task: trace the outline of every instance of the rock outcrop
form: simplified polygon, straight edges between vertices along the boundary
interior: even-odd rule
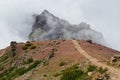
[[[115,66],[120,67],[120,55],[115,55],[111,57],[111,59],[110,63]]]
[[[103,37],[101,33],[94,31],[96,30],[91,29],[89,24],[87,24],[84,22],[82,22],[78,25],[72,25],[68,22],[55,16],[46,10],[44,11],[39,15],[35,16],[35,21],[32,27],[32,31],[29,36],[29,39],[32,40],[38,41],[39,40],[47,40],[62,39],[72,39],[87,40],[92,40],[92,42],[102,44],[104,41]]]
[[[11,57],[14,57],[16,54],[16,50],[17,42],[16,41],[12,41],[10,45],[11,49]]]

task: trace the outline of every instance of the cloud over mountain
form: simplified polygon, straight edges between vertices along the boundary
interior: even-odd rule
[[[55,16],[46,10],[44,10],[40,15],[36,15],[35,20],[35,22],[32,27],[32,31],[30,35],[29,36],[30,39],[33,40],[47,40],[62,39],[71,39],[75,38],[73,39],[86,40],[91,40],[95,43],[101,44],[105,44],[103,43],[105,42],[103,36],[100,32],[96,32],[96,31],[90,28],[90,25],[84,22],[82,22],[78,25],[72,25],[68,22]]]

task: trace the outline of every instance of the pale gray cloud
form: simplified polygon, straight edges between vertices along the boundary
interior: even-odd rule
[[[92,26],[93,24],[93,28],[103,33],[105,39],[110,46],[115,49],[120,50],[120,46],[119,43],[120,39],[119,35],[120,35],[119,31],[120,31],[120,8],[119,10],[120,6],[120,0],[90,0],[89,3],[85,3],[82,5],[82,9],[83,15],[86,19],[86,21],[90,23]]]
[[[92,25],[91,28],[103,33],[105,39],[110,46],[115,49],[120,50],[120,37],[119,39],[120,32],[119,34],[120,26],[119,20],[120,22],[120,0],[1,0],[0,3],[0,35],[1,33],[0,40],[0,47],[4,47],[8,45],[11,40],[23,41],[26,40],[26,37],[29,33],[30,32],[33,21],[34,21],[31,15],[35,14],[39,14],[45,9],[49,10],[50,12],[59,17],[67,20],[71,23],[74,24],[78,24],[83,21],[84,21]]]

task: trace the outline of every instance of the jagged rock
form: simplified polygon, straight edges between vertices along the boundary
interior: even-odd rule
[[[109,80],[110,78],[110,73],[107,72],[104,74],[105,80]]]
[[[17,42],[16,41],[12,41],[10,44],[11,50],[11,57],[14,57],[16,54],[16,50]]]
[[[111,57],[110,63],[115,66],[120,67],[120,55],[115,55]]]
[[[85,40],[87,41],[85,42],[92,43],[92,40]]]
[[[12,41],[10,44],[10,46],[14,47],[18,44],[17,43],[16,41]]]
[[[92,42],[101,43],[101,45],[104,41],[103,37],[101,33],[97,32],[90,28],[90,25],[85,23],[86,22],[82,22],[78,25],[72,25],[68,22],[62,19],[60,19],[52,14],[46,10],[44,11],[39,15],[36,15],[35,20],[35,21],[32,27],[32,31],[29,36],[29,39],[34,41],[38,40],[36,41],[41,40],[49,40],[64,39],[64,40],[69,39],[74,39],[72,38],[77,39],[88,40],[92,40]]]
[[[119,61],[120,61],[120,55],[114,55],[116,56],[112,56],[111,59],[111,63],[113,63]]]
[[[52,49],[52,50],[49,54],[49,58],[50,60],[53,56],[54,58],[54,50],[56,49]]]

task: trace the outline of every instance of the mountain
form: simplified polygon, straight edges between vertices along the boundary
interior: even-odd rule
[[[33,42],[28,41],[25,43],[21,43],[11,42],[10,46],[0,51],[0,54],[4,54],[0,57],[0,80],[50,80],[48,79],[53,80],[120,80],[119,73],[120,75],[120,66],[118,66],[120,61],[120,56],[119,58],[120,52],[117,51],[92,42],[87,40],[88,41],[80,40],[45,40],[43,41],[31,41]]]
[[[59,18],[55,16],[46,10],[44,10],[40,15],[36,15],[35,17],[35,21],[32,27],[32,31],[29,36],[29,39],[34,41],[35,39],[35,41],[38,40],[36,41],[43,40],[49,40],[64,39],[68,39],[66,40],[72,39],[87,40],[92,40],[92,42],[100,44],[104,44],[104,39],[102,34],[101,33],[94,30],[90,28],[90,25],[84,22],[82,22],[78,25],[73,25],[68,22],[65,20]]]
[[[8,47],[4,49],[0,50],[0,80],[120,80],[120,52],[107,47],[103,46],[104,40],[102,34],[90,28],[90,25],[85,23],[86,22],[82,22],[78,25],[72,25],[68,22],[55,16],[46,10],[39,15],[33,16],[35,17],[35,21],[32,27],[32,31],[29,36],[30,41],[28,41],[24,43],[17,43],[16,41],[12,41]]]

